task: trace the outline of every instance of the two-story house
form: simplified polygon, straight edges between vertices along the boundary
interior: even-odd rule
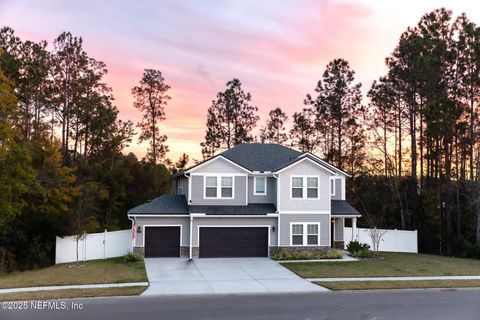
[[[352,219],[352,229],[356,229],[356,219],[361,214],[345,201],[345,187],[347,174],[310,153],[304,153],[276,144],[252,144],[239,145],[192,167],[176,175],[172,183],[172,194],[159,197],[129,210],[128,215],[137,231],[137,235],[133,243],[134,251],[143,253],[146,257],[171,257],[186,256],[192,258],[201,257],[267,257],[272,248],[322,250],[332,247],[343,248],[344,241],[350,240],[350,235],[344,235],[345,219]]]

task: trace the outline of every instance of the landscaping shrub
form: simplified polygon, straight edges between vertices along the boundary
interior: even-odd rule
[[[480,259],[480,245],[475,243],[465,242],[464,244],[463,251],[461,256],[465,258],[471,258]]]
[[[370,246],[367,244],[358,242],[356,239],[355,241],[351,241],[347,246],[347,251],[349,252],[352,257],[365,258],[373,257],[376,254],[370,250]]]
[[[331,249],[325,252],[323,251],[317,251],[317,252],[309,250],[288,250],[280,249],[276,248],[271,251],[270,257],[274,260],[303,260],[326,259],[341,259],[343,256],[343,252],[339,250]]]
[[[144,258],[142,254],[136,253],[131,252],[123,256],[124,259],[124,262],[128,263],[133,262],[140,262],[144,260]]]

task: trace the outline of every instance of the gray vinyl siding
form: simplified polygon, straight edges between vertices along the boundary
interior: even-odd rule
[[[181,246],[189,246],[189,218],[188,216],[184,218],[182,217],[136,217],[136,226],[142,227],[142,233],[138,233],[135,242],[135,246],[143,247],[144,245],[143,241],[144,237],[144,225],[159,225],[157,226],[166,225],[164,226],[171,225],[181,225],[181,230],[182,234],[181,237],[182,241]]]
[[[276,205],[280,212],[287,211],[317,211],[330,212],[330,173],[307,161],[303,161],[303,162],[296,164],[280,173],[279,178],[280,205]],[[318,189],[319,199],[291,199],[291,176],[304,176],[306,175],[319,176],[319,191]]]
[[[192,173],[198,174],[201,173],[232,173],[236,174],[240,173],[242,174],[246,173],[246,171],[235,165],[221,158],[217,158],[215,159],[210,161],[204,164],[199,167],[192,170]]]
[[[277,218],[222,218],[224,217],[216,218],[200,218],[196,217],[193,221],[192,235],[193,247],[198,247],[199,230],[199,226],[239,226],[271,226],[275,227],[275,232],[270,227],[270,246],[277,246]]]
[[[303,214],[297,213],[295,214],[280,214],[279,220],[280,228],[279,226],[280,236],[280,246],[290,246],[290,238],[291,234],[290,225],[291,222],[309,222],[320,223],[320,246],[330,246],[330,214]]]
[[[330,198],[333,200],[346,200],[342,198],[342,192],[344,187],[345,181],[343,178],[335,178],[335,195],[334,195]]]
[[[335,241],[343,241],[344,239],[344,218],[336,218],[334,219],[335,223],[334,240]]]
[[[176,189],[174,193],[175,194],[181,195],[182,193],[188,200],[188,179],[185,177],[179,177],[178,179],[177,177]]]
[[[249,177],[248,180],[248,203],[276,203],[276,179],[272,177],[267,177],[267,194],[265,195],[254,195],[254,177]]]
[[[194,205],[246,205],[246,194],[246,176],[234,176],[234,199],[213,199],[209,198],[204,200],[204,175],[193,175],[190,177],[191,181],[191,204]],[[216,173],[212,173],[213,176]]]

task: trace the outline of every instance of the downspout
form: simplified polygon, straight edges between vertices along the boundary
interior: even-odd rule
[[[279,177],[277,174],[273,174],[273,176],[276,180],[277,181],[276,186],[277,203],[276,204],[277,209],[276,212],[278,214],[277,219],[277,247],[280,247],[280,223],[279,204]]]
[[[135,224],[135,218],[131,218],[127,213],[127,217],[130,221],[131,219],[132,224],[131,229],[132,231]],[[136,239],[132,238],[132,253],[133,251],[133,250]]]

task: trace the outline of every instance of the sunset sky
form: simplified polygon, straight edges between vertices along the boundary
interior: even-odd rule
[[[131,88],[137,84],[144,68],[160,69],[170,87],[172,99],[166,108],[167,120],[161,124],[160,130],[168,135],[169,157],[175,160],[185,151],[197,159],[201,158],[199,144],[203,139],[207,109],[218,91],[223,90],[227,81],[235,77],[241,80],[245,90],[252,94],[252,104],[258,106],[262,125],[269,110],[278,105],[290,115],[302,108],[305,95],[313,90],[327,63],[334,58],[341,57],[349,61],[363,87],[364,94],[372,81],[385,73],[384,59],[394,48],[400,35],[409,26],[415,25],[424,13],[443,6],[453,10],[455,16],[465,11],[469,18],[480,24],[480,2],[463,0],[445,1],[408,0],[398,1],[373,0],[355,1],[278,1],[106,1],[0,0],[0,26],[10,25],[23,40],[46,40],[50,43],[64,30],[84,38],[84,47],[89,55],[106,63],[109,71],[105,81],[112,87],[121,118],[137,122],[141,116],[132,103]],[[137,145],[136,138],[128,149],[143,157],[147,145]]]

